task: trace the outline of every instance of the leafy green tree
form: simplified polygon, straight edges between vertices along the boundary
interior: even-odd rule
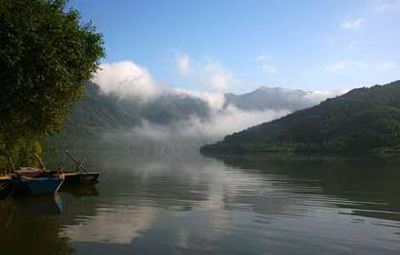
[[[1,0],[0,9],[0,125],[0,143],[4,150],[11,151],[13,147],[22,140],[33,139],[58,130],[63,126],[63,122],[71,107],[83,94],[85,81],[89,80],[99,64],[99,59],[104,56],[102,36],[96,32],[94,27],[91,23],[81,24],[78,11],[72,8],[67,9],[65,0]]]

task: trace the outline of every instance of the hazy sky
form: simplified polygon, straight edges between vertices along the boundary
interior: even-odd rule
[[[107,55],[103,63],[113,63],[123,61],[131,61],[158,82],[186,89],[204,91],[227,91],[242,92],[251,90],[261,85],[304,89],[309,90],[341,90],[366,85],[389,82],[400,78],[400,0],[362,0],[358,1],[342,0],[281,0],[225,0],[85,0],[72,0],[69,4],[80,10],[84,21],[92,20],[104,37]]]

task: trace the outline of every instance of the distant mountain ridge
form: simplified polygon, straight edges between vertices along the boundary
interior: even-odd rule
[[[122,127],[127,127],[139,125],[143,121],[164,125],[177,121],[184,120],[193,117],[199,118],[206,121],[210,113],[211,109],[207,102],[200,98],[192,96],[188,94],[165,94],[154,100],[147,102],[138,102],[128,99],[122,99],[116,96],[103,94],[98,86],[93,83],[88,83],[85,95],[81,101],[76,105],[71,116],[67,119],[66,126],[66,130],[73,125],[81,125],[98,129],[106,129]],[[301,109],[315,104],[315,102],[306,98],[307,91],[278,88],[261,87],[251,92],[241,95],[236,95],[232,93],[225,94],[224,109],[231,105],[245,111],[250,110],[286,110],[291,111]]]
[[[259,153],[284,151],[305,152],[351,152],[360,153],[377,151],[394,152],[400,152],[400,80],[386,85],[377,85],[370,88],[361,88],[352,90],[344,95],[325,101],[316,106],[290,114],[280,119],[265,123],[225,137],[221,142],[204,146],[200,149],[204,153]]]
[[[119,129],[125,129],[139,126],[146,122],[164,126],[171,125],[176,122],[188,120],[192,118],[196,118],[203,122],[209,121],[210,113],[216,109],[211,109],[210,105],[202,98],[183,93],[179,94],[178,93],[164,94],[155,99],[147,101],[137,101],[128,97],[121,98],[115,95],[103,94],[99,86],[94,83],[89,82],[86,87],[86,91],[84,96],[80,102],[75,106],[71,115],[66,120],[64,131],[55,138],[63,142],[75,141],[85,139],[95,138],[103,131]],[[254,91],[241,95],[236,95],[232,93],[225,94],[225,99],[224,106],[217,111],[223,111],[232,106],[243,111],[263,111],[267,110],[278,111],[291,111],[304,108],[315,104],[316,102],[306,97],[309,92],[298,90],[262,87]]]
[[[309,92],[297,89],[289,89],[277,87],[269,87],[263,86],[251,92],[239,95],[231,93],[225,93],[225,102],[224,106],[233,105],[240,109],[247,110],[263,110],[267,109],[276,110],[283,110],[281,109],[292,111],[309,107],[315,104],[315,101],[308,99],[307,101],[307,95],[309,95]]]

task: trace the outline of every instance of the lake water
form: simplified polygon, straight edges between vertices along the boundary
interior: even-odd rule
[[[99,169],[102,173],[101,182],[96,185],[62,189],[57,196],[18,199],[10,198],[0,202],[0,255],[27,254],[33,255],[76,254],[150,254],[305,254],[400,254],[400,162],[367,159],[252,157],[228,157],[220,159],[206,158],[199,155],[184,158],[174,157],[166,159],[136,158],[128,153],[120,154],[102,152],[90,152],[89,161],[92,169]]]

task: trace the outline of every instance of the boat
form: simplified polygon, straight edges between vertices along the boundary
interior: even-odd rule
[[[97,183],[100,174],[97,172],[64,172],[65,179],[64,183],[67,184],[90,184]]]
[[[32,195],[36,196],[41,195],[48,195],[53,194],[57,192],[61,186],[64,180],[64,175],[60,174],[56,176],[40,176],[32,178],[23,176],[20,176],[13,178],[9,181],[11,187],[14,191],[14,195]]]
[[[75,159],[75,158],[72,154],[67,151],[65,151],[66,155],[76,164],[76,172],[69,171],[65,171],[62,166],[59,170],[60,171],[64,174],[65,178],[65,183],[68,184],[92,184],[97,183],[99,178],[100,174],[99,172],[92,172],[87,170],[83,165],[84,161],[84,157],[80,160]]]
[[[29,177],[32,178],[44,175],[46,172],[43,168],[27,167],[19,167],[18,169],[14,171],[15,174],[19,176]]]

